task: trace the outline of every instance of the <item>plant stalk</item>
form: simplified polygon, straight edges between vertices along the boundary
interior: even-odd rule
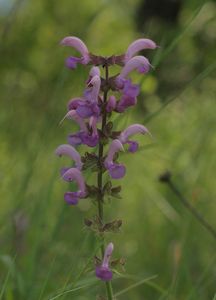
[[[101,221],[103,223],[104,214],[103,209],[104,194],[103,193],[103,171],[102,162],[104,150],[104,147],[102,142],[100,139],[99,143],[99,147],[98,158],[100,167],[97,178],[97,183],[99,192],[98,199],[98,214]],[[106,107],[107,97],[108,93],[108,89],[105,88],[103,100],[103,106],[102,125],[101,130],[103,134],[106,124],[107,120]],[[111,281],[106,281],[108,282],[105,282],[107,297],[108,300],[113,300],[113,293]],[[109,65],[105,64],[105,78],[107,85],[108,83],[109,75],[108,66]],[[104,236],[102,236],[101,254],[103,259],[105,249],[104,242]]]

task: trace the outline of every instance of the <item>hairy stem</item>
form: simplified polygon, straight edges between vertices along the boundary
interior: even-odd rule
[[[97,183],[99,192],[98,197],[98,212],[101,222],[103,222],[104,213],[103,212],[103,202],[104,198],[103,189],[103,170],[102,163],[104,148],[102,141],[100,140],[99,144],[99,148],[98,157],[100,167],[97,178]],[[101,130],[103,134],[106,125],[107,119],[106,108],[105,106],[107,101],[108,89],[105,89],[104,93],[103,102],[104,105],[102,109],[103,109],[102,114],[102,125]],[[105,281],[107,296],[108,300],[113,300],[113,293],[111,281],[107,281],[106,283]],[[105,77],[106,83],[108,83],[109,75],[108,66],[106,63],[105,68]],[[104,255],[104,237],[102,237],[101,254],[103,258]]]

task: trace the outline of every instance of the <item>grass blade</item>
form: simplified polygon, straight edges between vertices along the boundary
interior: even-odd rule
[[[188,85],[176,95],[173,97],[164,102],[160,108],[154,112],[148,115],[145,120],[145,124],[149,122],[155,117],[162,111],[166,108],[166,106],[175,100],[179,97],[188,89],[192,86],[193,86],[206,77],[213,71],[216,69],[216,60],[215,62],[207,67],[204,71],[199,74],[194,78],[190,81]]]
[[[48,299],[48,300],[52,300],[60,298],[60,297],[66,295],[64,294],[72,293],[74,292],[85,288],[90,286],[92,285],[88,284],[83,286],[78,287],[65,291],[60,294],[57,295],[53,297]]]
[[[141,285],[146,283],[151,280],[156,278],[157,276],[158,275],[153,275],[153,276],[143,279],[136,283],[135,283],[124,289],[115,294],[115,297],[117,297],[124,294],[129,291]]]

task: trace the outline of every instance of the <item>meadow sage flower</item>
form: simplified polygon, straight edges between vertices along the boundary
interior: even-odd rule
[[[74,192],[67,192],[64,194],[64,198],[66,202],[70,205],[76,205],[81,198],[85,198],[86,194],[86,188],[84,179],[82,174],[81,171],[76,168],[69,168],[62,176],[62,177],[64,180],[69,182],[74,181],[77,183],[78,187],[78,191]]]
[[[140,51],[146,49],[153,49],[157,48],[157,46],[155,42],[149,39],[138,39],[136,40],[130,44],[126,51],[125,56],[125,62],[126,62],[131,59],[134,55],[135,54]]]
[[[138,149],[138,143],[135,141],[129,140],[129,137],[138,133],[145,134],[145,133],[149,133],[150,134],[148,130],[145,126],[138,124],[134,124],[132,125],[131,125],[126,129],[123,131],[122,132],[118,138],[121,142],[123,144],[128,144],[129,146],[128,151],[132,152],[133,153],[137,151]]]
[[[72,36],[67,36],[69,37],[66,37],[59,43],[64,46],[68,46],[73,48],[80,52],[81,56],[80,58],[78,57],[71,56],[66,59],[66,66],[71,69],[75,69],[77,65],[77,63],[84,64],[84,65],[89,63],[90,59],[89,53],[88,49],[82,40],[76,37]]]
[[[99,117],[100,111],[100,109],[98,105],[98,100],[101,82],[100,76],[96,75],[92,77],[86,89],[85,88],[84,94],[82,98],[75,98],[70,100],[68,104],[68,109],[71,110],[76,110],[77,114],[82,118],[88,118],[92,116],[94,116]]]
[[[105,251],[103,260],[101,265],[96,266],[95,273],[97,277],[103,281],[110,281],[112,279],[113,275],[113,274],[110,268],[109,267],[109,263],[114,247],[113,243],[109,243]]]
[[[109,112],[113,112],[111,111],[115,110],[116,106],[116,101],[117,103],[116,98],[116,97],[112,95],[111,95],[108,100],[106,107],[106,111]]]
[[[61,42],[61,45],[72,47],[80,53],[79,57],[70,56],[66,61],[66,66],[71,69],[75,69],[77,64],[92,65],[85,83],[85,88],[81,97],[72,98],[68,103],[67,108],[67,112],[63,120],[68,119],[74,121],[79,127],[77,132],[72,132],[68,137],[68,144],[60,145],[56,150],[57,156],[67,156],[71,158],[74,163],[73,167],[66,167],[61,169],[61,178],[67,182],[75,182],[77,187],[75,192],[72,188],[64,194],[64,200],[70,205],[77,205],[80,199],[90,197],[98,206],[98,215],[91,220],[87,220],[85,224],[105,240],[105,235],[106,231],[116,232],[122,224],[122,220],[116,220],[105,223],[103,217],[103,205],[107,197],[109,199],[113,197],[118,198],[121,190],[121,186],[113,186],[110,179],[105,182],[103,175],[106,170],[112,179],[119,179],[124,177],[126,173],[126,167],[122,164],[118,162],[118,157],[121,151],[124,151],[124,146],[128,145],[128,151],[133,153],[138,150],[138,143],[131,138],[136,134],[142,134],[149,133],[148,129],[144,126],[140,124],[133,124],[126,128],[119,131],[114,130],[114,124],[111,120],[112,115],[116,113],[121,115],[127,109],[135,105],[140,91],[139,85],[133,83],[130,77],[131,72],[135,70],[145,74],[150,70],[151,64],[147,58],[136,53],[144,49],[153,49],[157,48],[156,43],[149,39],[144,38],[136,40],[129,45],[125,54],[117,55],[106,57],[91,54],[84,42],[78,38],[73,36],[65,37]],[[113,299],[112,290],[110,286],[113,275],[109,265],[110,258],[114,248],[113,243],[109,243],[104,251],[104,241],[101,247],[102,258],[96,266],[95,271],[96,276],[101,280],[106,281],[108,300]],[[84,176],[87,169],[91,172],[97,172],[97,186],[87,184]],[[86,151],[82,158],[75,148],[80,145],[85,145],[92,148],[96,147],[97,152],[91,150],[91,152]],[[121,67],[119,74],[109,76],[109,68],[113,65],[117,65]],[[102,78],[100,67],[106,69]]]
[[[67,156],[74,160],[76,168],[79,170],[83,169],[82,168],[83,163],[82,163],[80,154],[79,153],[73,146],[65,144],[63,144],[58,147],[55,152],[57,156]]]
[[[120,151],[124,151],[124,149],[122,144],[118,139],[114,139],[116,140],[113,140],[109,147],[108,154],[104,162],[104,165],[105,167],[108,171],[110,175],[113,179],[119,179],[125,176],[126,170],[125,166],[122,164],[118,164],[114,162],[114,158],[116,153]]]

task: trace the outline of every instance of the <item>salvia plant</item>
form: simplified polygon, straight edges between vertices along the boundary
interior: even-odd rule
[[[87,66],[92,65],[86,83],[86,87],[82,96],[70,100],[67,107],[67,112],[63,120],[68,119],[78,124],[79,130],[70,134],[67,140],[67,144],[60,145],[56,150],[57,156],[68,156],[72,161],[72,167],[65,167],[61,169],[61,178],[67,182],[75,182],[77,187],[77,191],[71,190],[65,192],[64,199],[67,204],[73,206],[77,205],[81,201],[86,201],[87,198],[92,199],[97,206],[97,211],[95,216],[91,219],[84,219],[85,225],[99,236],[101,248],[101,257],[95,257],[95,276],[99,279],[105,282],[106,290],[108,300],[113,299],[113,294],[111,282],[113,275],[112,266],[118,263],[123,265],[123,260],[119,259],[115,260],[111,260],[111,258],[114,246],[112,242],[106,243],[106,232],[117,232],[122,224],[122,220],[116,220],[104,223],[104,201],[108,198],[115,197],[120,199],[121,186],[113,186],[112,179],[117,180],[124,177],[126,173],[126,166],[119,161],[120,151],[128,151],[134,154],[138,149],[138,144],[132,137],[137,134],[144,134],[149,133],[148,129],[140,124],[133,124],[129,126],[121,131],[116,131],[113,127],[112,119],[114,114],[122,114],[131,107],[135,106],[137,102],[137,97],[140,91],[139,85],[133,83],[130,78],[130,75],[133,70],[146,74],[152,66],[147,58],[136,54],[143,49],[154,49],[158,46],[150,39],[139,39],[130,44],[125,54],[106,57],[91,54],[82,40],[74,36],[64,37],[60,45],[72,47],[80,53],[79,57],[70,56],[65,62],[67,67],[71,69],[75,69],[78,63]],[[97,173],[97,182],[93,185],[88,184],[85,179],[85,171],[88,169]],[[113,76],[110,76],[109,68],[117,64],[121,69],[119,73]],[[83,156],[78,151],[80,145],[85,145],[88,149]],[[105,181],[104,175],[107,171],[109,179]],[[100,75],[103,68],[105,75]]]

